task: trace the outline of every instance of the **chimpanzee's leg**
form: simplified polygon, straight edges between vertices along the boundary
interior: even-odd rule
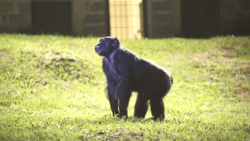
[[[127,113],[127,109],[129,102],[129,98],[130,100],[131,93],[127,93],[126,95],[120,97],[119,102],[119,108],[120,114],[119,112],[119,117],[123,117],[126,116],[124,117],[128,116]]]
[[[114,116],[119,114],[118,107],[118,100],[114,98],[115,88],[116,88],[116,84],[111,81],[108,81],[107,92],[108,92],[108,96],[110,104],[110,105],[113,115]]]
[[[119,99],[119,117],[129,116],[128,115],[127,109],[128,107],[129,101],[132,91],[132,87],[128,81],[122,81],[116,86],[114,98],[117,99]]]
[[[113,97],[114,96],[109,96],[109,100],[111,109],[114,117],[116,114],[118,116],[119,113],[118,108],[118,100]]]
[[[135,117],[140,118],[144,118],[147,112],[148,108],[148,99],[144,98],[143,97],[142,95],[138,94],[135,106],[134,115]]]
[[[155,120],[160,119],[160,120],[164,120],[165,116],[164,105],[163,100],[160,98],[152,98],[151,100],[150,98],[151,111],[153,116]]]

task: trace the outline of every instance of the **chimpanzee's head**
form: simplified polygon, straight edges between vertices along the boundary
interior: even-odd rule
[[[114,49],[115,51],[115,49],[120,47],[120,43],[118,39],[114,37],[108,37],[110,36],[106,37],[100,39],[98,44],[95,47],[95,52],[101,56],[107,56],[113,52]]]

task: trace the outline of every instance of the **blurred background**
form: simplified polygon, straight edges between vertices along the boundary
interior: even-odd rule
[[[125,39],[156,38],[178,37],[193,38],[206,38],[214,36],[233,35],[250,35],[250,0],[0,0],[0,33],[13,33],[36,34],[53,34],[60,35],[83,36],[94,36],[98,37],[105,36],[115,36],[119,38]]]

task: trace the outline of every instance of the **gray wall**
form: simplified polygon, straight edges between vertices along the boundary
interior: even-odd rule
[[[147,26],[145,30],[147,30],[147,36],[150,38],[163,38],[175,36],[179,36],[181,33],[181,17],[180,0],[146,0],[146,13],[145,13],[147,17]]]
[[[72,2],[72,35],[81,35],[90,36],[88,35],[97,36],[106,36],[109,34],[107,14],[107,4],[105,4],[105,0],[0,0],[0,33],[32,33],[31,5],[32,1],[56,1],[60,2],[61,1],[68,1]]]
[[[72,15],[73,35],[96,36],[105,36],[109,35],[108,15],[108,11],[107,7],[106,0],[73,0]]]
[[[234,34],[237,35],[250,35],[250,0],[220,0],[220,31],[222,35]]]
[[[30,0],[0,0],[0,33],[4,33],[5,32],[10,33],[14,32],[23,33],[31,33],[31,5]]]
[[[68,1],[72,2],[72,35],[82,35],[87,36],[91,35],[96,36],[104,36],[109,35],[109,23],[107,13],[108,8],[106,4],[107,0],[0,0],[0,33],[32,33],[31,5],[31,1]],[[156,38],[167,37],[175,36],[181,34],[181,6],[181,0],[147,0],[147,14],[148,18],[147,22],[148,26],[147,29],[148,33],[148,37]],[[219,0],[220,11],[219,14],[220,35],[227,35],[231,34],[238,35],[250,35],[250,0]],[[160,3],[168,3],[169,5],[164,7]],[[160,7],[156,9],[156,7],[159,3]]]

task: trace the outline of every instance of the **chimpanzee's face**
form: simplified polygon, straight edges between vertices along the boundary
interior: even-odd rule
[[[108,37],[110,38],[102,38],[100,39],[98,44],[95,47],[95,52],[101,56],[105,56],[111,54],[114,49],[119,47],[119,42],[117,38],[112,38]]]
[[[110,42],[109,40],[105,38],[101,38],[99,41],[99,42],[95,47],[95,52],[100,55],[102,56],[106,55],[110,53],[110,44],[109,46]]]

